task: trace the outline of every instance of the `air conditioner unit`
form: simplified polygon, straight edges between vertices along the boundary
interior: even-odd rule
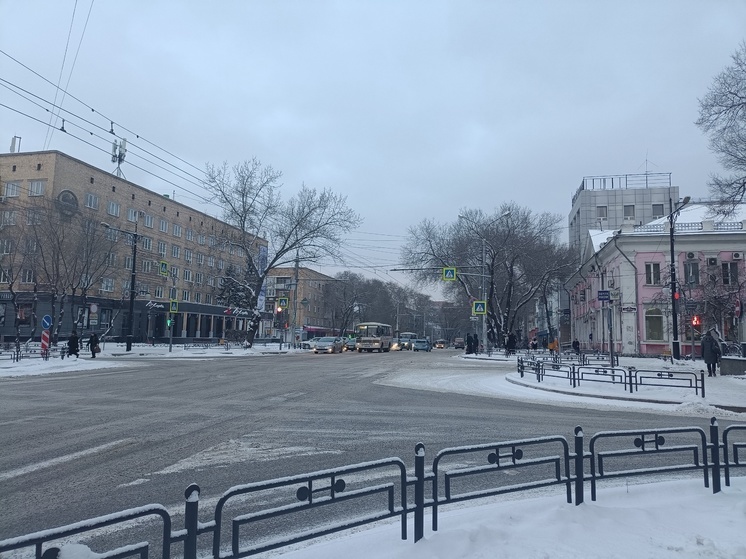
[[[690,260],[692,260],[696,258],[696,256],[694,252],[687,252],[686,254],[686,258]]]
[[[742,260],[743,258],[743,253],[739,252],[733,252],[732,255],[732,259],[735,260]]]
[[[711,258],[707,258],[707,265],[710,266],[717,266],[718,262],[718,260],[717,258],[709,257]]]

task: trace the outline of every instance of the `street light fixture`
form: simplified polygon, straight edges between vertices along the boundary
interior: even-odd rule
[[[130,236],[132,244],[132,251],[131,274],[129,290],[130,291],[129,302],[129,316],[126,340],[126,352],[132,351],[132,346],[134,323],[134,304],[136,292],[135,290],[136,280],[136,264],[137,246],[140,235],[137,233],[138,221],[136,217],[134,232],[116,228],[105,222],[100,222],[104,228],[119,232]]]
[[[672,328],[673,332],[672,339],[672,359],[680,360],[680,342],[678,336],[678,325],[677,306],[678,296],[676,276],[675,242],[674,240],[675,222],[680,213],[681,209],[691,201],[690,195],[683,198],[681,205],[680,203],[674,211],[672,200],[669,198],[669,207],[671,212],[668,216],[670,227],[669,233],[670,235],[670,254],[671,260],[670,285],[672,308]]]

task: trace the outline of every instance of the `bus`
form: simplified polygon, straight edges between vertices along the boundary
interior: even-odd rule
[[[413,332],[401,332],[399,335],[399,343],[402,349],[411,350],[413,347],[413,341],[418,338],[417,334]]]
[[[365,322],[355,326],[356,348],[358,352],[366,351],[371,352],[374,350],[386,352],[390,351],[392,340],[392,334],[393,330],[391,325],[375,322]]]

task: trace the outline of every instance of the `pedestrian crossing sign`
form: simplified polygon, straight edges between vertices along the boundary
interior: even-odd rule
[[[486,301],[482,301],[476,300],[478,301],[473,301],[472,306],[472,315],[485,315],[487,311],[486,310]]]
[[[170,312],[173,313],[177,313],[178,311],[178,301],[176,300],[170,300]]]
[[[456,279],[456,268],[454,267],[444,267],[442,271],[442,279],[445,281],[455,281]]]
[[[286,297],[282,297],[278,298],[278,307],[283,308],[283,309],[288,307],[288,298]]]
[[[168,276],[168,263],[165,261],[160,261],[159,264],[159,275],[166,277]]]

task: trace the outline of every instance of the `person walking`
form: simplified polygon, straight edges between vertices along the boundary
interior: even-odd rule
[[[576,355],[579,355],[580,353],[580,344],[576,337],[572,343],[572,347]]]
[[[473,341],[474,353],[479,355],[480,351],[479,340],[477,335],[476,332],[473,336]]]
[[[511,332],[508,337],[506,345],[506,352],[508,356],[515,354],[516,350],[517,343],[517,339],[515,333]]]
[[[713,330],[712,328],[707,331],[701,342],[702,357],[707,365],[708,372],[708,376],[712,377],[716,376],[717,363],[719,360],[721,352],[719,343],[718,342],[713,335]]]
[[[466,354],[472,354],[474,351],[474,346],[473,339],[472,335],[469,333],[467,334],[466,343]]]
[[[68,344],[67,353],[69,357],[75,355],[79,359],[79,339],[77,334],[75,330],[73,330],[68,340]]]
[[[96,333],[92,332],[89,337],[87,344],[89,349],[91,352],[91,358],[95,358],[97,353],[100,351],[99,343],[99,339]]]

